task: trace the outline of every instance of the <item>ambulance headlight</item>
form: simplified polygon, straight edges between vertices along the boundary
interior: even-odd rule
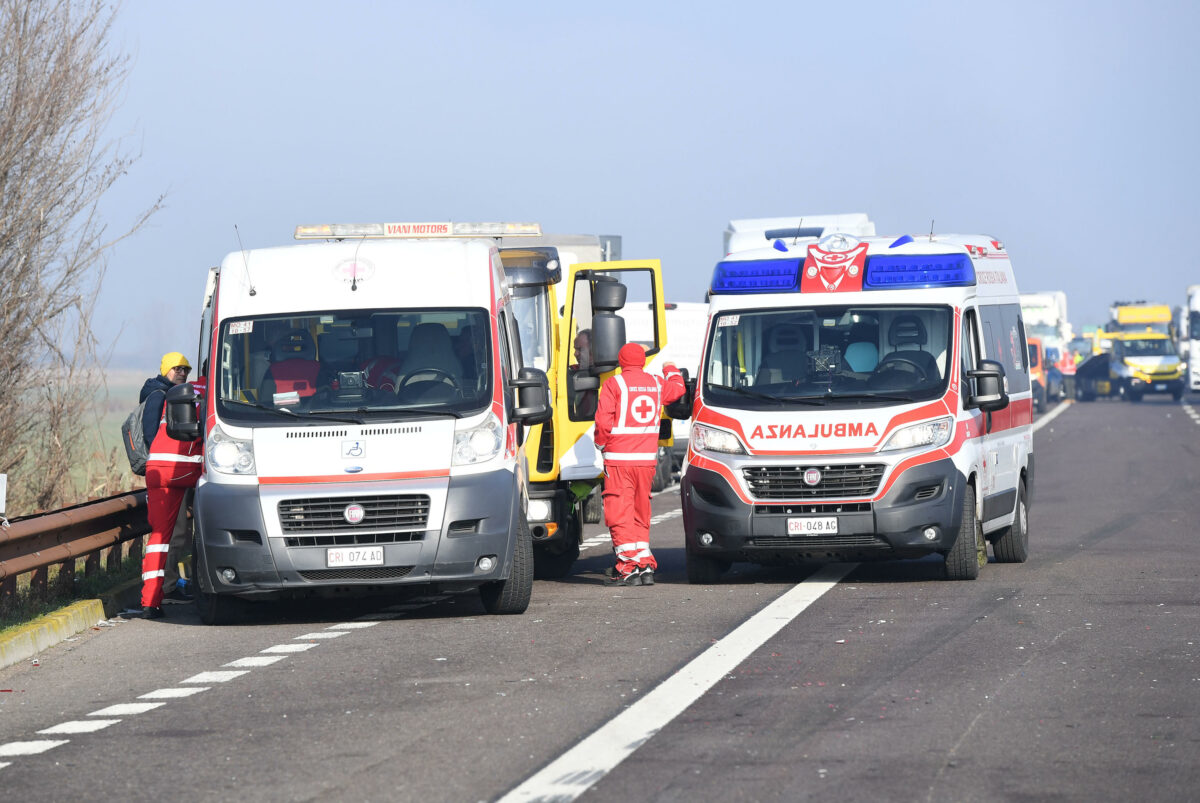
[[[746,454],[745,450],[736,436],[729,432],[709,427],[702,424],[694,424],[691,433],[690,446],[699,451],[709,451],[733,454]]]
[[[494,414],[489,414],[482,423],[455,433],[453,465],[467,465],[486,461],[492,459],[499,453],[503,443],[503,431],[499,421]]]
[[[888,439],[880,451],[889,451],[909,449],[921,447],[936,448],[946,445],[950,441],[954,428],[954,419],[950,417],[943,418],[904,427],[896,430]]]
[[[231,437],[219,425],[215,425],[209,435],[206,443],[205,452],[209,467],[220,473],[240,475],[256,475],[256,467],[252,441]]]

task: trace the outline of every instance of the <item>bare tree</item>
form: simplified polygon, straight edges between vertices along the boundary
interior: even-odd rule
[[[33,507],[47,509],[75,500],[72,473],[91,448],[85,433],[96,421],[88,412],[103,387],[91,325],[93,306],[105,272],[107,252],[113,244],[139,229],[161,204],[160,197],[121,234],[110,236],[97,208],[102,197],[137,158],[107,137],[106,130],[129,68],[129,55],[114,53],[109,40],[116,10],[101,0],[0,0],[0,472],[9,473],[9,512]]]

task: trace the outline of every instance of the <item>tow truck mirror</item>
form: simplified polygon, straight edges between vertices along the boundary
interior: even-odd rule
[[[1005,372],[1002,364],[994,360],[982,359],[979,363],[979,368],[967,372],[967,377],[975,380],[975,393],[967,398],[967,407],[977,408],[985,412],[992,412],[1003,409],[1009,405],[1009,398],[1004,389],[1004,380]]]
[[[687,368],[680,368],[686,387],[686,392],[679,399],[664,407],[665,411],[672,419],[685,420],[692,417],[696,382],[695,378],[690,378]]]
[[[512,410],[511,419],[526,426],[531,426],[549,421],[552,415],[550,402],[548,378],[542,370],[530,367],[522,367],[518,373],[518,377],[511,384],[517,391],[517,406]]]
[[[595,375],[614,370],[618,367],[618,351],[626,343],[625,320],[615,313],[625,305],[627,294],[627,287],[612,276],[594,276],[594,283],[591,291],[592,321],[592,352],[593,360],[592,373]]]
[[[196,403],[198,398],[191,384],[186,383],[170,388],[166,394],[166,424],[168,436],[176,440],[185,441],[196,441],[200,436],[201,430]]]

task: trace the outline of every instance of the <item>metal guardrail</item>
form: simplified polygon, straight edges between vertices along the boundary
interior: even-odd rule
[[[64,583],[74,581],[77,560],[85,559],[85,577],[99,571],[106,550],[105,566],[113,572],[120,567],[127,542],[129,557],[140,557],[142,548],[141,537],[150,532],[147,516],[146,490],[142,489],[57,510],[13,520],[8,528],[0,530],[0,598],[16,594],[18,576],[32,573],[30,588],[34,594],[45,594],[50,567],[59,566],[57,582]]]

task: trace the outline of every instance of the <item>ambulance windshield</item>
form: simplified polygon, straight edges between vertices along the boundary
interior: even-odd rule
[[[808,406],[818,404],[832,407],[933,399],[945,392],[952,341],[952,310],[947,306],[835,306],[727,311],[715,314],[711,347],[707,350],[703,391],[706,403],[745,409],[777,409],[792,404]]]
[[[362,421],[401,418],[410,413],[469,414],[483,409],[492,401],[488,315],[484,309],[390,309],[317,312],[228,320],[222,324],[217,356],[216,396],[219,415],[227,421],[249,424],[295,425],[297,419]]]

